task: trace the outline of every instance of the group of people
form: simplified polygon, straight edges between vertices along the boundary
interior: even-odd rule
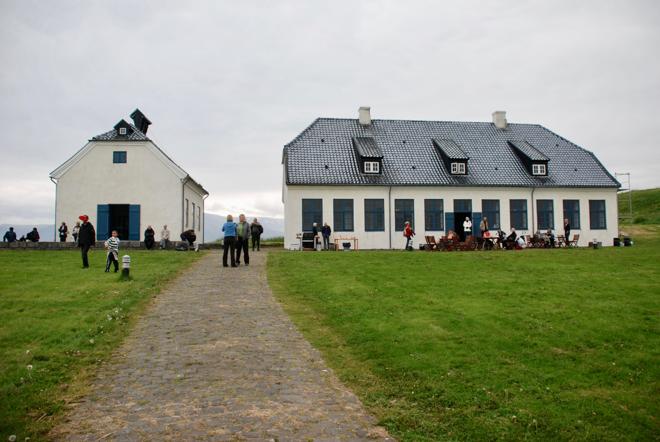
[[[322,250],[330,250],[330,237],[333,231],[326,221],[319,231],[318,223],[314,222],[312,226],[312,232],[314,236],[314,249],[316,250],[318,246],[319,233],[322,238]]]
[[[13,243],[14,242],[40,242],[40,236],[38,231],[36,227],[25,235],[23,235],[18,239],[13,227],[9,227],[9,229],[5,233],[3,237],[3,242]]]
[[[222,263],[223,267],[229,267],[228,256],[231,267],[238,267],[241,263],[241,254],[243,254],[243,261],[245,266],[249,266],[249,242],[252,238],[252,251],[256,250],[260,251],[260,238],[263,233],[263,227],[255,217],[252,223],[248,223],[244,214],[240,214],[238,223],[234,222],[232,215],[227,215],[226,221],[221,228],[224,236],[223,241],[223,254]]]
[[[60,242],[66,242],[69,232],[67,224],[64,222],[62,222],[58,229],[58,233]],[[71,232],[74,243],[78,243],[78,238],[81,225],[79,221],[73,227]]]

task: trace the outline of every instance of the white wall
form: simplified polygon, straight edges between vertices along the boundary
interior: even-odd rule
[[[182,182],[169,166],[150,150],[147,142],[94,142],[91,150],[59,178],[57,185],[56,208],[56,226],[64,221],[72,228],[80,214],[87,214],[95,227],[97,226],[97,204],[140,204],[140,239],[143,240],[143,232],[148,225],[153,225],[158,240],[161,227],[167,223],[174,239],[178,239],[178,235],[182,230]],[[113,151],[127,151],[127,162],[123,164],[113,164]]]
[[[288,185],[285,194],[285,247],[297,242],[296,234],[302,232],[302,198],[321,198],[323,202],[323,221],[333,226],[333,198],[352,198],[354,202],[354,232],[333,232],[333,237],[357,237],[361,249],[384,249],[391,248],[404,248],[405,240],[401,232],[392,232],[389,226],[394,226],[394,199],[414,199],[415,220],[414,227],[416,232],[415,243],[423,243],[426,234],[438,237],[446,231],[425,232],[424,199],[443,199],[445,212],[454,212],[453,199],[472,199],[472,212],[482,212],[482,199],[498,199],[500,203],[500,222],[502,230],[506,232],[510,231],[510,199],[527,199],[528,230],[519,230],[519,234],[531,234],[537,221],[536,206],[531,204],[532,188],[440,187],[427,187],[399,186],[391,188],[391,196],[389,187],[371,186],[298,186]],[[618,214],[616,189],[588,189],[554,188],[550,189],[535,189],[534,194],[534,201],[541,199],[553,199],[555,232],[563,235],[563,199],[578,199],[580,203],[580,213],[581,229],[572,229],[572,234],[580,234],[580,245],[584,246],[594,238],[606,245],[612,245],[612,239],[618,235]],[[364,202],[366,198],[384,198],[385,232],[364,232]],[[607,230],[589,230],[589,199],[601,199],[606,201],[607,223]],[[446,230],[454,227],[445,225]]]
[[[184,187],[184,197],[182,205],[183,221],[183,230],[194,229],[196,233],[198,242],[204,242],[204,200],[198,188],[194,184],[187,182]],[[188,201],[188,222],[186,225],[186,215],[185,211],[186,205],[186,198]],[[193,203],[195,212],[193,215]]]

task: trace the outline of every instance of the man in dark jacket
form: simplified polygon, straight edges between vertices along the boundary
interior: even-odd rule
[[[39,242],[40,238],[40,236],[38,232],[36,227],[34,227],[33,230],[26,235],[26,239],[29,241],[34,242]]]
[[[250,227],[251,234],[252,240],[252,251],[255,251],[255,245],[258,252],[260,249],[260,237],[263,232],[263,227],[258,221],[255,217]]]
[[[78,217],[82,221],[82,225],[80,227],[78,239],[78,244],[81,249],[82,260],[83,264],[83,268],[89,268],[88,256],[88,252],[91,247],[95,245],[96,238],[96,234],[93,226],[89,221],[89,217],[86,215],[82,215]]]
[[[13,227],[9,227],[9,230],[5,233],[3,238],[3,242],[5,242],[5,241],[9,243],[15,242],[17,238]]]

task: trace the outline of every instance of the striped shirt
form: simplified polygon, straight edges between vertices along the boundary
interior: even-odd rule
[[[118,253],[119,249],[119,245],[120,241],[119,238],[114,237],[110,237],[105,241],[105,245],[108,249],[108,252],[112,252],[116,254]]]

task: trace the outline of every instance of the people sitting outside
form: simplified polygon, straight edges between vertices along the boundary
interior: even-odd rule
[[[188,248],[193,248],[196,240],[196,235],[194,229],[190,229],[181,233],[180,237],[182,241],[187,242],[188,244]],[[195,250],[197,250],[196,247]]]
[[[72,230],[72,234],[73,240],[76,245],[78,244],[78,239],[80,228],[80,222],[76,222]]]
[[[169,247],[170,239],[170,232],[167,227],[169,226],[165,225],[164,225],[162,231],[161,229],[160,238],[160,247],[161,249],[165,249]]]
[[[17,236],[15,232],[13,227],[9,227],[9,230],[4,234],[3,238],[3,242],[5,242],[12,243],[17,241]]]
[[[458,239],[458,236],[455,231],[451,230],[449,230],[447,234],[447,239],[449,240],[453,240]]]
[[[504,245],[507,250],[510,250],[514,248],[516,243],[517,235],[515,228],[512,228],[511,232],[506,238],[504,241]]]
[[[403,236],[406,237],[406,243],[405,250],[413,250],[412,243],[412,239],[415,234],[414,230],[413,230],[409,221],[405,221],[404,226]]]
[[[151,225],[148,225],[148,226],[144,233],[144,240],[145,246],[148,250],[152,249],[155,243],[155,232]]]
[[[26,236],[26,240],[33,242],[39,242],[40,238],[40,236],[38,232],[36,227],[34,227],[32,231],[29,232]]]
[[[250,226],[251,235],[252,243],[252,251],[254,251],[256,245],[256,250],[260,252],[260,237],[263,233],[263,226],[258,222],[257,218],[254,218]]]
[[[554,234],[551,228],[548,228],[545,234],[546,246],[547,247],[553,248],[555,247],[556,239]]]
[[[327,222],[325,222],[321,230],[323,241],[323,250],[329,250],[330,238],[332,231],[331,227],[329,226]]]
[[[66,242],[66,241],[68,234],[68,227],[65,222],[62,222],[61,226],[58,229],[59,234],[60,242]]]
[[[525,239],[524,239],[523,235],[521,235],[517,237],[515,249],[523,249],[526,245]]]

